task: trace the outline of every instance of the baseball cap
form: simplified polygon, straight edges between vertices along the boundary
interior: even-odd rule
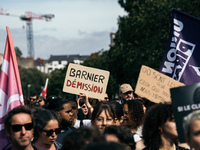
[[[130,84],[124,83],[126,84],[122,84],[119,89],[119,92],[125,93],[129,91],[133,91],[133,90]]]

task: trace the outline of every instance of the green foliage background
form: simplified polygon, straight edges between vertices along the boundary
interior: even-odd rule
[[[46,78],[49,76],[41,72],[35,68],[31,68],[29,69],[21,69],[19,70],[20,74],[21,81],[23,93],[23,95],[27,97],[30,93],[30,95],[34,93],[40,94],[42,90],[42,88],[45,84]],[[29,89],[29,94],[28,91],[28,84],[32,85],[31,86]]]

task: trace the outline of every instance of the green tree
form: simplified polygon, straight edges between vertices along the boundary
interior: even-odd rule
[[[17,47],[15,47],[15,52],[17,57],[21,57],[22,55],[22,54],[21,50]]]
[[[66,93],[61,90],[63,90],[63,86],[65,78],[68,65],[66,65],[66,67],[62,69],[57,69],[51,73],[49,79],[48,92],[48,96],[53,95],[65,97],[70,97],[75,98],[75,95],[73,94]]]
[[[123,17],[119,17],[119,24],[117,34],[116,32],[115,47],[112,49],[110,49],[110,56],[113,58],[110,64],[115,65],[111,71],[112,74],[116,75],[118,83],[128,82],[135,86],[137,81],[138,75],[140,71],[141,65],[146,65],[157,70],[158,70],[163,57],[168,39],[169,32],[170,28],[171,18],[171,13],[172,7],[182,11],[195,16],[198,17],[200,16],[200,11],[198,10],[192,11],[194,10],[190,8],[198,8],[200,5],[200,1],[196,0],[192,1],[182,0],[173,0],[168,1],[158,0],[118,0],[119,4],[127,11],[128,15]]]
[[[118,89],[119,85],[126,82],[131,84],[133,87],[136,85],[141,66],[142,65],[146,65],[157,70],[158,70],[163,57],[168,39],[170,29],[172,8],[175,8],[179,10],[194,16],[200,18],[200,10],[199,12],[200,0],[187,1],[189,0],[146,0],[118,0],[119,4],[126,11],[128,15],[119,17],[118,22],[118,30],[116,33],[115,46],[110,48],[108,51],[102,52],[96,59],[89,59],[85,65],[89,65],[93,64],[93,67],[98,67],[109,70],[112,78],[108,85],[108,91],[111,91],[113,95],[118,92],[113,90]],[[113,85],[111,82],[114,82]]]
[[[48,76],[48,75],[41,72],[35,68],[31,68],[29,69],[21,69],[19,70],[20,74],[21,81],[23,93],[24,96],[28,96],[30,94],[35,93],[40,94],[42,90],[42,88],[45,84],[46,79]],[[28,87],[29,83],[31,86],[29,88],[29,92],[31,93],[28,93]]]

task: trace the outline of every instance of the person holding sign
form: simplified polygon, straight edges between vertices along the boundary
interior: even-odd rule
[[[126,84],[122,84],[119,89],[119,93],[120,99],[119,103],[122,104],[126,101],[130,100],[134,98],[133,91],[133,89],[130,84],[124,83]]]
[[[144,141],[144,145],[147,146],[142,150],[162,150],[160,149],[167,150],[186,150],[186,148],[180,147],[178,145],[176,141],[178,140],[178,135],[176,127],[176,125],[172,110],[172,105],[167,103],[161,104],[163,103],[158,103],[160,104],[156,104],[150,107],[148,111],[146,112],[144,121],[143,126],[142,136]]]
[[[90,115],[93,111],[93,106],[90,104],[89,99],[87,95],[88,94],[82,93],[80,93],[80,97],[77,99],[78,109],[80,109],[81,108],[84,114],[87,118],[87,119],[91,119],[91,117],[89,117]],[[83,107],[84,106],[86,107]]]

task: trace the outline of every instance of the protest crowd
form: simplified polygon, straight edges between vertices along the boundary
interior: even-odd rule
[[[186,143],[180,143],[178,139],[178,134],[176,129],[176,125],[173,113],[172,104],[168,103],[155,103],[141,97],[136,94],[130,84],[124,83],[119,87],[119,100],[111,100],[106,93],[104,100],[96,99],[97,103],[92,103],[95,99],[89,97],[84,93],[80,93],[78,99],[63,97],[53,95],[46,98],[33,93],[29,98],[24,99],[25,105],[21,105],[9,111],[5,118],[4,123],[7,135],[12,142],[3,149],[12,150],[46,150],[89,150],[96,149],[131,150],[158,150],[162,149],[167,150],[181,150],[193,148],[198,148],[200,143],[195,138],[196,130],[195,122],[198,125],[200,118],[199,111],[195,112],[195,114],[190,114],[184,118],[184,130],[186,133]]]
[[[112,99],[106,92],[106,88],[109,76],[109,72],[96,69],[81,68],[77,69],[75,63],[67,68],[72,70],[66,74],[67,77],[64,83],[63,91],[77,95],[76,99],[69,97],[63,97],[49,93],[47,97],[42,94],[33,93],[28,97],[23,97],[19,75],[16,74],[18,68],[15,60],[12,57],[2,64],[0,83],[5,82],[4,86],[0,85],[0,89],[6,94],[0,97],[6,99],[0,101],[0,110],[2,110],[0,121],[0,149],[5,150],[190,150],[200,150],[200,109],[200,83],[189,86],[184,86],[191,83],[181,83],[173,81],[162,74],[160,74],[167,71],[172,72],[170,66],[164,66],[174,64],[165,60],[159,73],[146,66],[142,66],[141,73],[143,73],[138,79],[139,86],[134,90],[130,83],[122,83],[119,88],[118,99]],[[191,52],[186,52],[187,44],[194,47],[194,44],[175,38],[182,42],[178,50],[185,56],[191,54]],[[174,18],[175,30],[177,32],[183,28],[183,23]],[[176,66],[175,75],[175,79],[182,75],[180,69],[185,67]],[[4,61],[9,57],[9,53],[12,53],[14,47],[10,44],[5,51],[11,50],[11,52],[5,54]],[[8,29],[8,42],[11,38]],[[47,85],[45,87],[43,92],[47,92]],[[186,94],[188,90],[190,97]],[[170,49],[170,53],[175,49]],[[194,77],[189,77],[191,81]],[[171,90],[171,98],[170,95],[169,90]],[[182,65],[186,65],[185,61]],[[91,95],[87,95],[89,91]],[[9,69],[10,65],[12,69]]]

